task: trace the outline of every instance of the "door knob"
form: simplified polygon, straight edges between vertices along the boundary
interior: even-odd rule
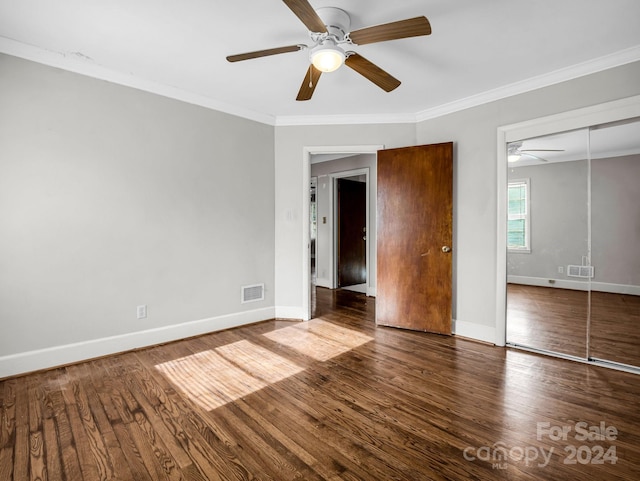
[[[451,247],[447,246],[443,246],[442,248],[442,252],[444,253],[448,253],[451,252]]]

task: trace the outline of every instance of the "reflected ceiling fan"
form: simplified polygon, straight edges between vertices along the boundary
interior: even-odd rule
[[[353,45],[362,45],[431,34],[431,27],[427,18],[422,16],[361,29],[354,31],[349,31],[351,21],[349,15],[343,10],[333,7],[320,8],[316,11],[307,0],[283,0],[286,5],[302,22],[308,29],[312,45],[299,44],[227,56],[228,62],[234,62],[308,49],[311,64],[307,71],[296,100],[302,101],[311,99],[321,74],[337,70],[343,63],[387,92],[392,91],[400,85],[400,81],[365,58],[350,49]]]
[[[508,144],[507,154],[509,163],[513,163],[519,161],[523,157],[527,157],[546,162],[548,162],[548,160],[531,153],[534,152],[563,152],[565,149],[522,149],[523,143],[521,140],[517,142],[512,142]]]

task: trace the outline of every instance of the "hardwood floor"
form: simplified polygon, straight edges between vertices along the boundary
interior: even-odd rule
[[[588,292],[583,291],[513,284],[507,284],[507,341],[516,344],[576,356],[582,358],[586,357],[587,321],[588,311]]]
[[[632,374],[490,346],[462,339],[373,326],[374,300],[353,292],[318,289],[315,319],[305,324],[275,320],[0,382],[0,480],[263,480],[452,480],[465,479],[579,480],[640,479],[640,378]],[[604,422],[603,440],[581,440],[583,427],[599,430]]]
[[[589,331],[590,348],[589,356],[596,358],[640,367],[640,296],[607,293],[594,291],[590,293],[583,291],[513,284],[508,284],[507,289],[507,340],[512,343],[586,358],[587,320],[590,315],[591,323]]]

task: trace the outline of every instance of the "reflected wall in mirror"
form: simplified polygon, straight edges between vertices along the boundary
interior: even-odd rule
[[[586,358],[587,321],[588,317],[588,278],[570,276],[569,267],[588,265],[589,248],[588,241],[588,129],[514,142],[508,145],[508,185],[509,203],[508,207],[507,300],[507,342],[532,348]],[[523,199],[517,199],[521,189]]]
[[[640,118],[636,120],[604,125],[592,128],[590,134],[592,193],[592,211],[591,259],[596,269],[591,288],[589,353],[592,358],[640,367]]]
[[[582,358],[640,366],[640,120],[628,121],[508,143],[509,166],[508,179],[509,184],[507,278],[507,343]]]

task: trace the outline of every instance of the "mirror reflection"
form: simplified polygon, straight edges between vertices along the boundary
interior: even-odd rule
[[[621,122],[508,143],[508,184],[507,325],[507,343],[574,357],[640,366],[640,120]]]
[[[640,367],[640,118],[635,120],[593,127],[590,132],[592,201],[591,258],[597,269],[591,284],[590,323],[589,354],[591,358]]]

